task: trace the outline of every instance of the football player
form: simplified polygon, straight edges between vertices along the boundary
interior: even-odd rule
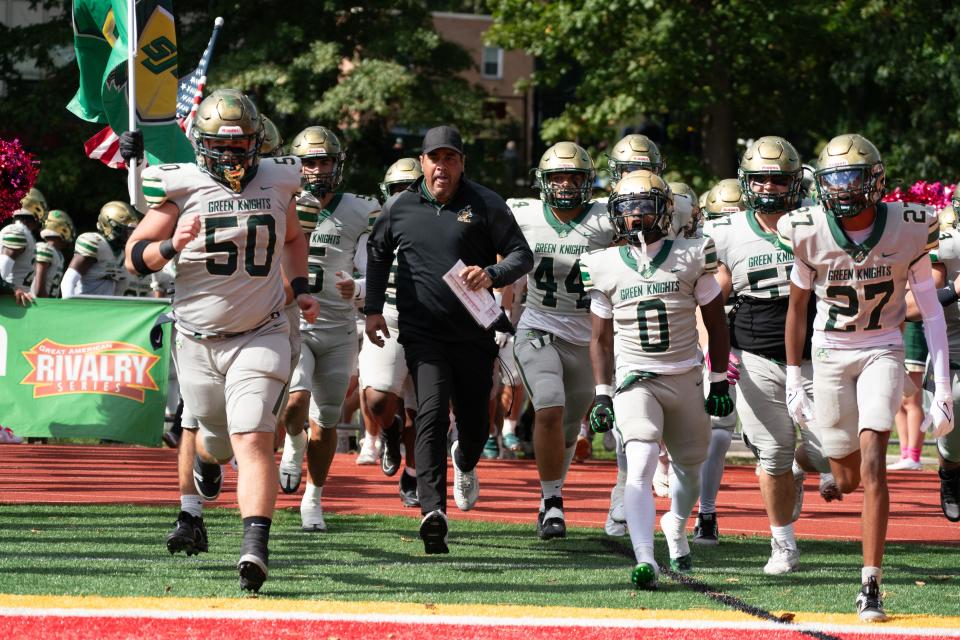
[[[401,440],[406,453],[406,466],[399,480],[399,492],[402,505],[410,507],[418,506],[414,441],[413,417],[416,413],[416,403],[403,348],[399,341],[398,312],[396,306],[396,267],[392,266],[389,274],[383,315],[388,326],[389,336],[384,338],[382,349],[372,344],[364,332],[359,357],[359,382],[366,409],[364,424],[371,424],[375,430],[379,427],[382,443],[381,469],[389,478],[399,472]],[[422,171],[417,158],[400,158],[388,168],[380,187],[385,202],[421,177]],[[403,417],[397,416],[401,406],[405,407]]]
[[[125,244],[140,220],[140,216],[129,204],[119,201],[111,201],[102,206],[97,222],[97,232],[82,233],[77,237],[74,248],[74,255],[61,281],[61,293],[64,300],[79,295],[121,296],[124,292],[129,277],[123,267],[123,252]]]
[[[930,254],[935,267],[944,273],[948,285],[938,290],[938,297],[944,306],[950,349],[950,363],[960,362],[960,296],[956,291],[957,280],[960,276],[960,231],[956,214],[960,207],[960,198],[954,194],[952,207],[947,207],[941,214],[941,233],[939,237],[939,246]],[[960,429],[955,429],[937,440],[939,462],[940,496],[941,507],[944,515],[950,522],[960,522]],[[960,404],[960,373],[953,367],[951,375],[954,415]]]
[[[295,194],[299,187],[299,160],[291,157],[272,158],[260,164],[258,154],[264,131],[254,102],[237,90],[218,90],[202,101],[191,133],[199,164],[169,164],[149,167],[144,171],[143,192],[150,209],[126,245],[126,267],[140,276],[158,271],[170,260],[176,260],[174,310],[177,332],[173,350],[185,404],[198,422],[194,478],[200,497],[214,500],[222,488],[222,464],[235,455],[238,465],[238,500],[243,521],[243,538],[238,566],[241,589],[258,591],[267,578],[269,533],[279,483],[273,456],[274,429],[290,368],[290,331],[284,309],[285,296],[281,267],[288,276],[298,304],[308,321],[315,319],[318,305],[307,289],[307,246],[296,217]]]
[[[615,185],[624,175],[630,172],[642,169],[646,169],[658,175],[662,174],[665,164],[657,145],[647,136],[640,134],[629,134],[620,139],[614,146],[608,157],[608,167],[611,183]]]
[[[51,210],[48,215],[40,234],[44,242],[36,245],[35,268],[31,290],[35,297],[60,297],[60,284],[64,271],[64,260],[63,253],[74,239],[75,235],[75,228],[68,214],[61,210]]]
[[[729,316],[732,351],[742,364],[740,370],[738,411],[745,439],[760,461],[759,483],[772,534],[772,553],[764,568],[765,573],[774,575],[794,571],[799,565],[799,553],[792,524],[798,517],[802,503],[803,471],[794,467],[796,428],[785,406],[785,355],[783,343],[793,256],[789,248],[781,243],[776,232],[777,221],[785,214],[800,206],[802,169],[799,153],[787,140],[776,136],[765,136],[756,140],[744,153],[739,168],[740,186],[747,209],[708,220],[703,233],[714,240],[720,264],[717,275],[725,302],[736,296]],[[707,510],[702,495],[698,526],[716,539],[717,530],[715,510]],[[731,432],[714,428],[713,437],[726,436],[724,454],[729,447]],[[807,351],[802,362],[809,379],[811,368]],[[716,478],[718,488],[722,467],[722,461]]]
[[[666,182],[652,172],[641,170],[622,177],[608,203],[608,211],[618,235],[627,243],[581,256],[581,279],[591,299],[592,331],[590,354],[596,388],[589,420],[594,431],[619,430],[627,458],[625,514],[637,563],[630,578],[638,589],[656,589],[659,569],[653,553],[655,507],[651,485],[662,439],[666,444],[673,462],[676,481],[671,485],[671,508],[660,520],[669,547],[670,567],[679,572],[693,569],[685,526],[699,493],[699,468],[705,458],[710,439],[709,415],[728,416],[733,410],[726,373],[729,345],[720,290],[714,276],[717,266],[715,249],[710,238],[670,238],[673,197]],[[722,370],[709,373],[710,392],[705,403],[691,400],[703,397],[702,357],[698,345],[696,312],[699,308],[708,333],[711,362],[723,363]]]
[[[36,246],[36,234],[42,228],[47,214],[46,201],[37,189],[33,188],[21,201],[21,208],[13,212],[13,222],[0,230],[0,280],[5,281],[15,289],[29,289],[33,277]]]
[[[261,115],[264,131],[264,136],[259,151],[259,156],[262,158],[282,156],[283,147],[283,138],[274,122],[267,116]]]
[[[858,134],[847,134],[834,137],[820,152],[815,177],[819,205],[796,210],[778,221],[778,232],[792,247],[794,258],[785,331],[786,351],[786,404],[791,416],[802,426],[810,420],[842,493],[849,493],[864,485],[861,587],[855,602],[861,621],[886,620],[881,598],[882,564],[889,507],[885,460],[891,426],[902,398],[904,353],[900,327],[906,316],[905,289],[908,283],[921,313],[933,367],[936,388],[928,422],[933,436],[943,436],[954,427],[947,338],[943,311],[936,294],[928,252],[938,244],[938,219],[929,207],[899,202],[882,203],[886,171],[876,146]],[[803,352],[807,334],[807,308],[812,292],[817,296],[812,346],[813,354],[813,407],[807,395],[802,368]]]
[[[541,199],[513,199],[506,201],[534,255],[534,270],[527,275],[527,295],[524,310],[518,322],[514,345],[514,354],[519,372],[535,411],[533,441],[541,490],[541,498],[536,531],[541,540],[566,537],[563,505],[562,486],[573,457],[581,421],[593,399],[591,372],[582,364],[589,359],[590,329],[590,302],[580,279],[580,256],[587,252],[610,246],[615,233],[602,204],[591,201],[594,166],[588,153],[573,142],[560,142],[548,148],[541,158],[535,173]]]
[[[353,271],[365,272],[368,219],[380,209],[375,199],[339,191],[346,155],[338,138],[331,130],[321,126],[311,126],[300,132],[291,142],[291,153],[300,160],[302,191],[298,194],[296,207],[301,226],[309,245],[309,291],[322,309],[314,321],[301,321],[301,358],[291,381],[289,402],[283,415],[286,435],[279,473],[280,486],[285,493],[294,493],[300,485],[305,452],[309,477],[300,508],[303,531],[326,532],[321,501],[323,488],[337,445],[337,425],[340,419],[340,410],[357,357],[358,341],[355,318],[355,299],[364,297],[363,279],[354,280]],[[311,395],[319,411],[319,425],[310,427],[309,439],[303,429],[309,414]]]

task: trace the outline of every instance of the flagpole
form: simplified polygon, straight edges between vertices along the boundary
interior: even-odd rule
[[[127,0],[127,69],[128,75],[127,79],[128,97],[128,130],[133,130],[137,128],[136,77],[136,58],[138,50],[138,34],[136,16],[136,0]],[[136,206],[139,184],[140,162],[133,162],[128,168],[128,194],[131,205]]]

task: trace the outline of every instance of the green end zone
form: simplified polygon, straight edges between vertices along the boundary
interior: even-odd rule
[[[537,539],[533,527],[458,520],[452,513],[449,556],[425,556],[416,535],[417,521],[411,518],[327,515],[329,534],[301,533],[298,512],[289,509],[276,514],[271,535],[270,577],[259,598],[471,604],[501,604],[598,608],[668,610],[745,608],[758,618],[765,612],[852,613],[861,564],[859,543],[802,540],[800,572],[775,578],[761,573],[770,550],[767,538],[724,536],[719,547],[693,547],[695,571],[684,578],[662,575],[660,592],[635,592],[628,581],[633,564],[628,538],[609,538],[599,529],[571,528],[566,539],[543,543]],[[236,510],[210,508],[204,513],[212,551],[198,556],[170,555],[163,544],[177,514],[173,508],[118,506],[15,506],[0,506],[0,593],[20,595],[83,595],[171,597],[243,597],[237,585],[236,561],[239,552],[241,525]],[[960,611],[960,576],[955,549],[936,546],[888,544],[884,580],[886,609],[896,614],[955,615]],[[668,551],[658,533],[657,558],[665,565]]]

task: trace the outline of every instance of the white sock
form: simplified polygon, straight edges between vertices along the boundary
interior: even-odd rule
[[[286,451],[289,446],[291,453],[295,454],[300,457],[309,439],[305,430],[293,436],[288,432],[285,437],[284,451]]]
[[[504,418],[501,433],[502,436],[509,435],[514,435],[516,430],[516,421],[512,419],[508,418]]]
[[[545,500],[554,497],[561,497],[562,493],[563,479],[556,480],[540,481],[541,487],[541,494],[540,509],[542,512],[545,508]]]
[[[711,432],[711,438],[706,459],[702,465],[700,473],[700,513],[716,513],[716,498],[719,491],[724,470],[725,457],[731,443],[732,433],[726,429],[714,428]]]
[[[671,478],[670,482],[671,500],[671,506],[670,511],[685,524],[693,508],[696,503],[700,493],[700,465],[682,465],[674,460],[671,465]]]
[[[797,546],[795,537],[793,523],[787,525],[781,526],[770,525],[771,534],[774,539],[778,541],[781,545],[795,550]]]
[[[880,567],[870,566],[863,566],[861,573],[861,583],[866,584],[870,577],[875,577],[878,583],[880,583],[882,579],[882,570]]]
[[[202,517],[203,503],[203,499],[198,495],[185,495],[180,495],[181,510],[190,514],[196,517]]]
[[[652,489],[652,481],[657,459],[658,447],[656,443],[634,441],[627,442],[626,449],[627,471],[624,492],[624,508],[627,525],[637,562],[644,562],[656,565],[653,553],[655,520],[656,513]]]
[[[308,481],[305,488],[303,501],[305,502],[309,501],[315,504],[320,504],[323,490],[323,486],[317,486]]]

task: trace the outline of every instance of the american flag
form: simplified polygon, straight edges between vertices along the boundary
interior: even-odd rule
[[[201,57],[197,67],[190,73],[180,79],[178,89],[176,115],[181,128],[188,136],[199,104],[202,100],[209,65],[217,38],[224,22],[222,17],[217,17],[209,42]],[[108,126],[93,136],[84,144],[86,155],[92,159],[97,159],[112,168],[125,170],[126,166],[119,152],[119,136]]]

